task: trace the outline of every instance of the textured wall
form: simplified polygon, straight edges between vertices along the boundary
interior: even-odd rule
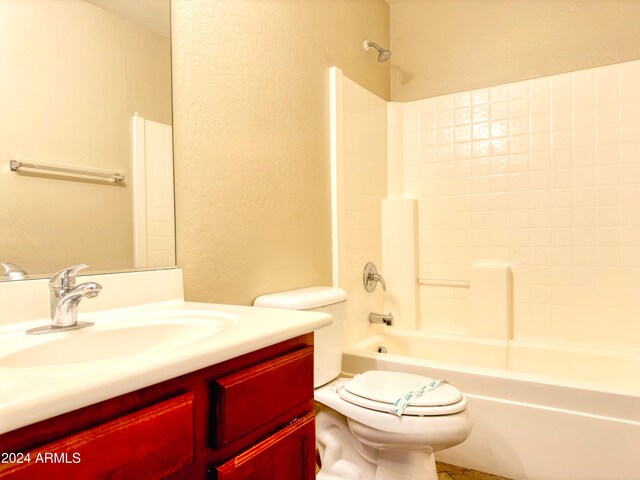
[[[174,122],[176,186],[177,260],[185,275],[185,295],[188,300],[249,304],[259,294],[331,282],[331,260],[328,93],[329,66],[338,66],[350,77],[384,98],[389,98],[389,64],[379,64],[372,53],[363,52],[362,43],[365,38],[388,45],[389,7],[383,0],[321,1],[268,1],[250,0],[232,1],[176,0],[172,3]]]
[[[391,98],[395,101],[406,101],[477,88],[626,61],[640,58],[640,30],[637,25],[640,14],[640,3],[636,0],[516,0],[405,0],[391,6],[391,47],[393,51],[391,73]]]

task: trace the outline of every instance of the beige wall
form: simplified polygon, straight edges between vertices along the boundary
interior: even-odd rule
[[[215,2],[202,0],[174,0],[172,4],[177,240],[177,260],[185,275],[185,295],[188,300],[249,304],[261,293],[331,283],[331,230],[330,207],[328,92],[329,66],[338,66],[349,76],[385,99],[389,97],[389,64],[379,64],[373,54],[364,52],[361,45],[365,38],[388,45],[389,7],[383,0],[280,0],[276,1],[244,0]]]
[[[88,263],[96,270],[132,267],[132,220],[130,183],[114,186],[104,182],[89,182],[50,176],[17,174],[8,170],[9,159],[22,158],[123,171],[129,180],[131,174],[130,117],[136,111],[155,121],[171,124],[170,65],[170,40],[141,29],[81,0],[0,0],[0,71],[2,75],[0,94],[0,223],[2,230],[0,241],[0,260],[16,263],[31,273],[49,273],[72,263]]]
[[[640,58],[640,3],[636,0],[556,0],[552,1],[532,0],[405,0],[391,6],[391,98],[395,101],[407,101],[488,86],[626,61]]]

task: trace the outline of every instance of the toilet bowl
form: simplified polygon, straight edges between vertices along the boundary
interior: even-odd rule
[[[316,436],[322,465],[317,480],[437,480],[434,453],[461,443],[470,435],[471,425],[466,399],[458,389],[445,382],[436,384],[433,379],[403,372],[369,371],[351,378],[339,377],[340,373],[346,294],[342,289],[326,287],[304,289],[261,296],[254,302],[254,306],[305,310],[324,311],[332,314],[334,322],[315,333],[314,366],[314,378],[316,409]],[[397,401],[401,407],[397,414],[390,413]],[[399,401],[408,395],[411,401]]]
[[[363,444],[375,449],[375,474],[355,478],[383,480],[394,479],[437,478],[434,453],[461,443],[469,436],[471,428],[466,399],[454,386],[444,385],[416,399],[414,405],[410,405],[400,417],[389,413],[395,400],[409,390],[399,391],[386,398],[379,398],[379,387],[386,385],[384,381],[408,375],[402,372],[368,371],[352,380],[340,378],[315,390],[315,399],[319,403],[318,418],[327,407],[343,416],[333,418],[329,426],[326,420],[318,424],[318,442],[322,441],[319,429],[336,428],[336,423],[345,422],[354,438]],[[411,375],[415,381],[413,389],[431,382],[430,378]],[[367,390],[359,380],[366,376],[370,377],[372,390]],[[350,461],[362,470],[362,463],[371,463],[363,458]],[[326,465],[328,471],[340,470],[344,465]],[[325,449],[339,449],[335,439],[333,444],[325,445]],[[335,474],[326,479],[341,478]]]

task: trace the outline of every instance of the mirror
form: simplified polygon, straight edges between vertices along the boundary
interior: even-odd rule
[[[0,263],[16,264],[31,277],[46,276],[69,265],[85,263],[90,265],[89,273],[165,267],[175,265],[171,96],[170,19],[170,0],[0,0],[0,195]],[[30,168],[10,169],[10,160],[86,172],[81,174]],[[95,175],[96,170],[122,174],[125,180],[117,182]],[[21,278],[15,273],[4,278]]]

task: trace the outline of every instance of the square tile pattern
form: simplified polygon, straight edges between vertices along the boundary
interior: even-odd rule
[[[401,177],[402,195],[419,201],[419,246],[420,278],[469,280],[469,266],[475,262],[510,263],[513,273],[513,326],[514,338],[637,350],[640,340],[640,225],[640,60],[400,104],[403,118],[389,127],[390,146],[401,143],[402,147],[388,150],[394,155],[402,154],[402,161],[389,157],[389,179]],[[446,287],[422,286],[421,293],[420,327],[433,332],[470,334],[469,290]]]

